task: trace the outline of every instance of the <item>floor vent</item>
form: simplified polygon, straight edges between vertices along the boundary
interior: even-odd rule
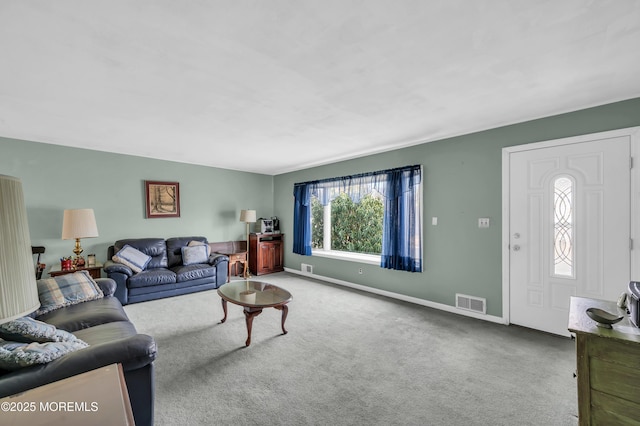
[[[313,274],[313,265],[301,263],[301,272],[305,274],[309,274],[309,275]]]
[[[456,294],[456,306],[457,308],[475,312],[479,313],[486,314],[486,299],[462,294]]]

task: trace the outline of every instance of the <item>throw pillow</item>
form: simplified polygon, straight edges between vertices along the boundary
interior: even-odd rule
[[[56,342],[75,341],[79,340],[76,336],[64,330],[59,330],[53,325],[42,322],[29,317],[23,317],[6,323],[0,324],[0,338],[11,341],[28,343],[35,342],[43,343],[46,342]]]
[[[87,343],[80,340],[69,342],[23,343],[0,340],[0,368],[11,371],[37,364],[44,364],[52,361],[68,353],[88,347]]]
[[[39,297],[41,305],[37,311],[35,316],[39,316],[57,309],[87,301],[99,299],[105,297],[100,288],[87,271],[83,270],[71,274],[67,274],[45,279],[38,280],[37,282]]]
[[[210,254],[210,247],[208,244],[201,241],[199,241],[193,240],[189,242],[188,247],[201,246],[205,246],[207,249],[207,256],[211,255]]]
[[[186,265],[196,264],[207,263],[208,260],[207,247],[203,245],[199,245],[201,246],[182,247],[182,253],[183,265],[188,266]]]
[[[126,245],[111,258],[115,262],[121,263],[131,268],[134,272],[138,273],[145,269],[148,264],[151,260],[151,257],[145,254],[140,251],[129,245]]]

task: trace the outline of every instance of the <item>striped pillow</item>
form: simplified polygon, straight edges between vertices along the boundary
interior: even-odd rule
[[[87,271],[82,270],[71,274],[60,275],[56,277],[38,280],[37,283],[40,302],[41,306],[36,312],[36,317],[57,309],[87,301],[103,298],[104,295],[100,288]]]

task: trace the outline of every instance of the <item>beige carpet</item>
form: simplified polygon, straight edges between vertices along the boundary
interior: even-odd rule
[[[517,327],[507,327],[365,293],[286,273],[278,273],[258,278],[288,289],[293,295],[287,322],[288,335],[281,335],[279,310],[267,309],[253,321],[252,345],[245,349],[246,328],[241,307],[229,303],[229,318],[225,324],[218,323],[223,316],[220,299],[215,290],[126,306],[126,311],[140,332],[152,335],[157,340],[159,354],[156,364],[156,425],[577,425],[577,407],[574,341]]]

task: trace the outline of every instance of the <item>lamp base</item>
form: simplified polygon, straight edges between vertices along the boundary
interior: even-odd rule
[[[83,252],[83,248],[81,246],[80,242],[80,238],[76,238],[75,246],[73,250],[73,253],[77,256],[78,256]]]

